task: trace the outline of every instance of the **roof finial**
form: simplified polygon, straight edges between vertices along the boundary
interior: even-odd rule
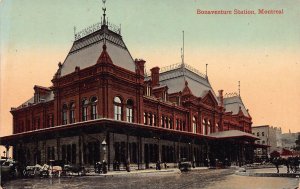
[[[208,68],[208,64],[206,64],[206,78],[208,78],[207,74]]]
[[[184,30],[182,31],[183,33],[183,40],[182,53],[182,64],[184,64]]]
[[[74,38],[76,41],[76,26],[74,26]]]
[[[103,4],[102,11],[103,9],[103,23],[101,24],[106,25],[106,21],[105,16],[106,18],[106,12],[105,14],[106,10],[106,5],[105,7],[106,0],[102,0]]]
[[[238,81],[238,90],[239,94],[238,94],[240,98],[240,81]]]

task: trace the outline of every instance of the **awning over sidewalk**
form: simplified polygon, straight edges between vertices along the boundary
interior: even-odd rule
[[[58,126],[47,128],[26,132],[5,136],[0,138],[0,145],[11,145],[16,144],[22,142],[43,140],[56,138],[61,137],[76,136],[82,134],[90,134],[98,132],[112,132],[131,135],[136,136],[149,137],[153,138],[154,137],[162,139],[170,140],[170,139],[178,141],[179,140],[183,142],[190,142],[195,139],[199,141],[202,140],[212,140],[215,138],[210,136],[188,132],[154,126],[126,122],[124,121],[117,121],[112,119],[102,118],[101,119],[93,120],[71,124]]]
[[[209,136],[219,139],[236,138],[245,138],[254,140],[258,140],[259,138],[253,135],[252,134],[237,130],[226,130],[228,131],[223,131],[219,132],[211,133]]]

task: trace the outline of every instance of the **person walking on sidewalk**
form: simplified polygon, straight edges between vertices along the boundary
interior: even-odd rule
[[[132,171],[130,169],[130,164],[129,160],[126,160],[126,165],[125,165],[127,173],[128,172]]]

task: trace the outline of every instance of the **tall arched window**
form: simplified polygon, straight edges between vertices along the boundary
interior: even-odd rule
[[[148,125],[152,126],[153,123],[151,122],[153,121],[152,117],[152,113],[148,113]]]
[[[207,126],[207,134],[210,134],[211,130],[211,121],[209,119]]]
[[[206,133],[206,121],[207,120],[203,119],[202,126],[202,134],[205,135]]]
[[[70,123],[75,123],[75,103],[73,102],[70,103],[70,108],[69,117]]]
[[[121,99],[119,97],[115,97],[114,100],[114,119],[117,120],[122,120],[122,108]]]
[[[128,99],[126,105],[126,121],[132,123],[133,121],[133,101],[130,99]]]
[[[67,109],[68,109],[66,104],[63,104],[62,111],[62,123],[63,125],[67,124]]]
[[[97,97],[92,97],[91,100],[91,120],[97,119],[97,101],[98,101]]]
[[[195,116],[194,115],[192,124],[193,126],[193,133],[197,133],[197,121]]]
[[[82,121],[87,121],[88,119],[88,104],[89,104],[87,99],[84,99],[82,102]]]
[[[215,132],[218,132],[219,130],[219,125],[220,124],[216,123]]]

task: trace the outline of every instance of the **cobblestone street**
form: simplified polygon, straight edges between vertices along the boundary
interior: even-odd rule
[[[201,170],[185,173],[172,172],[166,173],[161,173],[157,172],[140,174],[127,174],[103,177],[103,176],[76,177],[62,178],[52,178],[41,179],[37,178],[33,179],[23,179],[10,181],[4,184],[4,188],[8,189],[21,188],[41,188],[45,189],[52,188],[58,189],[67,188],[72,188],[76,189],[83,188],[100,188],[104,189],[119,188],[125,189],[136,188],[154,188],[159,189],[168,188],[172,189],[191,188],[191,189],[195,188],[214,189],[218,188],[227,189],[253,189],[257,188],[270,189],[294,189],[298,186],[299,182],[298,178],[282,178],[250,177],[234,175],[234,169],[217,169],[215,170]]]

